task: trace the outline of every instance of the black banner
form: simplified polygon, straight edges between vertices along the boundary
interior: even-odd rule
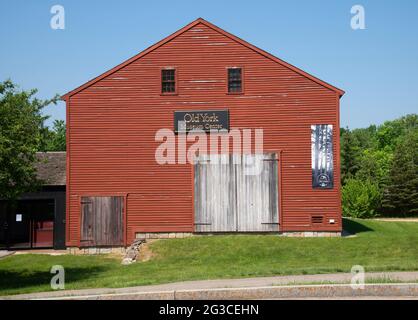
[[[192,130],[201,130],[205,132],[209,132],[212,130],[225,130],[229,131],[229,110],[200,110],[196,111],[174,111],[174,129],[176,133],[186,133]]]
[[[198,301],[174,301],[154,300],[148,301],[144,300],[114,301],[110,299],[101,300],[75,301],[38,301],[8,300],[0,301],[1,311],[9,311],[16,315],[26,316],[28,310],[33,314],[37,309],[41,312],[48,310],[48,314],[56,314],[65,309],[66,314],[72,317],[77,316],[82,312],[85,316],[103,316],[111,314],[116,310],[125,309],[140,310],[139,320],[146,319],[252,319],[277,319],[277,309],[284,314],[292,314],[297,310],[298,317],[312,317],[312,310],[328,310],[328,313],[321,315],[322,319],[335,319],[335,315],[342,310],[347,318],[356,318],[358,314],[375,316],[400,316],[396,312],[416,309],[416,301],[389,301],[385,300],[375,301],[370,300],[364,301],[347,300],[345,297],[318,297],[317,299],[331,298],[334,300],[285,300],[281,301],[275,300],[230,301],[222,300]],[[341,299],[340,302],[334,299]]]

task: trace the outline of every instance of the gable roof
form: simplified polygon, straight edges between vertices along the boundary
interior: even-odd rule
[[[66,186],[66,151],[63,152],[37,152],[36,155],[38,161],[35,164],[38,179],[40,179],[44,186]]]
[[[208,27],[252,50],[272,60],[285,67],[290,69],[299,74],[337,93],[340,97],[346,93],[342,90],[288,63],[265,51],[251,44],[203,19],[204,18],[198,18],[169,36],[161,40],[143,51],[95,78],[61,96],[61,99],[64,100],[79,92],[128,65],[133,62],[139,59],[185,32],[199,24],[203,24]]]

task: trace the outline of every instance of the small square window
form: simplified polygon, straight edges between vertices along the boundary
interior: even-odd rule
[[[162,80],[161,87],[161,92],[164,93],[175,93],[176,91],[176,82],[175,75],[176,73],[174,69],[163,69],[161,75],[161,82]]]
[[[228,92],[231,93],[241,93],[242,91],[242,69],[240,68],[228,68]]]

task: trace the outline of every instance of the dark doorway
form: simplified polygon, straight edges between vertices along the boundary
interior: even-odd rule
[[[118,246],[123,245],[123,197],[117,196],[111,197],[82,197],[81,202],[82,223],[81,236],[81,246]]]
[[[0,236],[0,245],[9,249],[52,248],[54,243],[54,229],[55,203],[54,199],[44,199],[40,200],[19,200],[14,206],[10,203],[3,201],[0,207],[0,223],[1,227]]]

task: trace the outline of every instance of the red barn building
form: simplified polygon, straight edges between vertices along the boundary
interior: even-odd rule
[[[291,65],[202,19],[198,19],[128,60],[65,95],[67,118],[67,215],[66,245],[73,247],[127,246],[136,238],[144,236],[173,237],[189,235],[193,233],[239,232],[273,232],[286,234],[293,233],[308,235],[338,235],[342,230],[340,184],[339,102],[343,91]],[[210,155],[215,149],[210,148],[207,154],[200,153],[194,164],[179,162],[179,144],[185,132],[178,132],[173,136],[176,142],[175,146],[166,148],[166,153],[176,152],[176,163],[160,164],[156,158],[156,150],[169,139],[159,139],[155,136],[160,129],[181,130],[189,131],[192,127],[202,129],[207,138],[221,138],[235,128],[252,132],[252,144],[241,154],[235,153],[232,145],[217,158]],[[261,163],[260,175],[246,174],[245,161],[254,159]],[[255,150],[254,133],[262,128],[263,152],[258,154]],[[221,158],[230,160],[241,159],[241,164],[219,162]],[[223,129],[220,133],[206,132],[208,128]],[[186,148],[194,143],[188,141]],[[234,141],[234,146],[243,143]]]

